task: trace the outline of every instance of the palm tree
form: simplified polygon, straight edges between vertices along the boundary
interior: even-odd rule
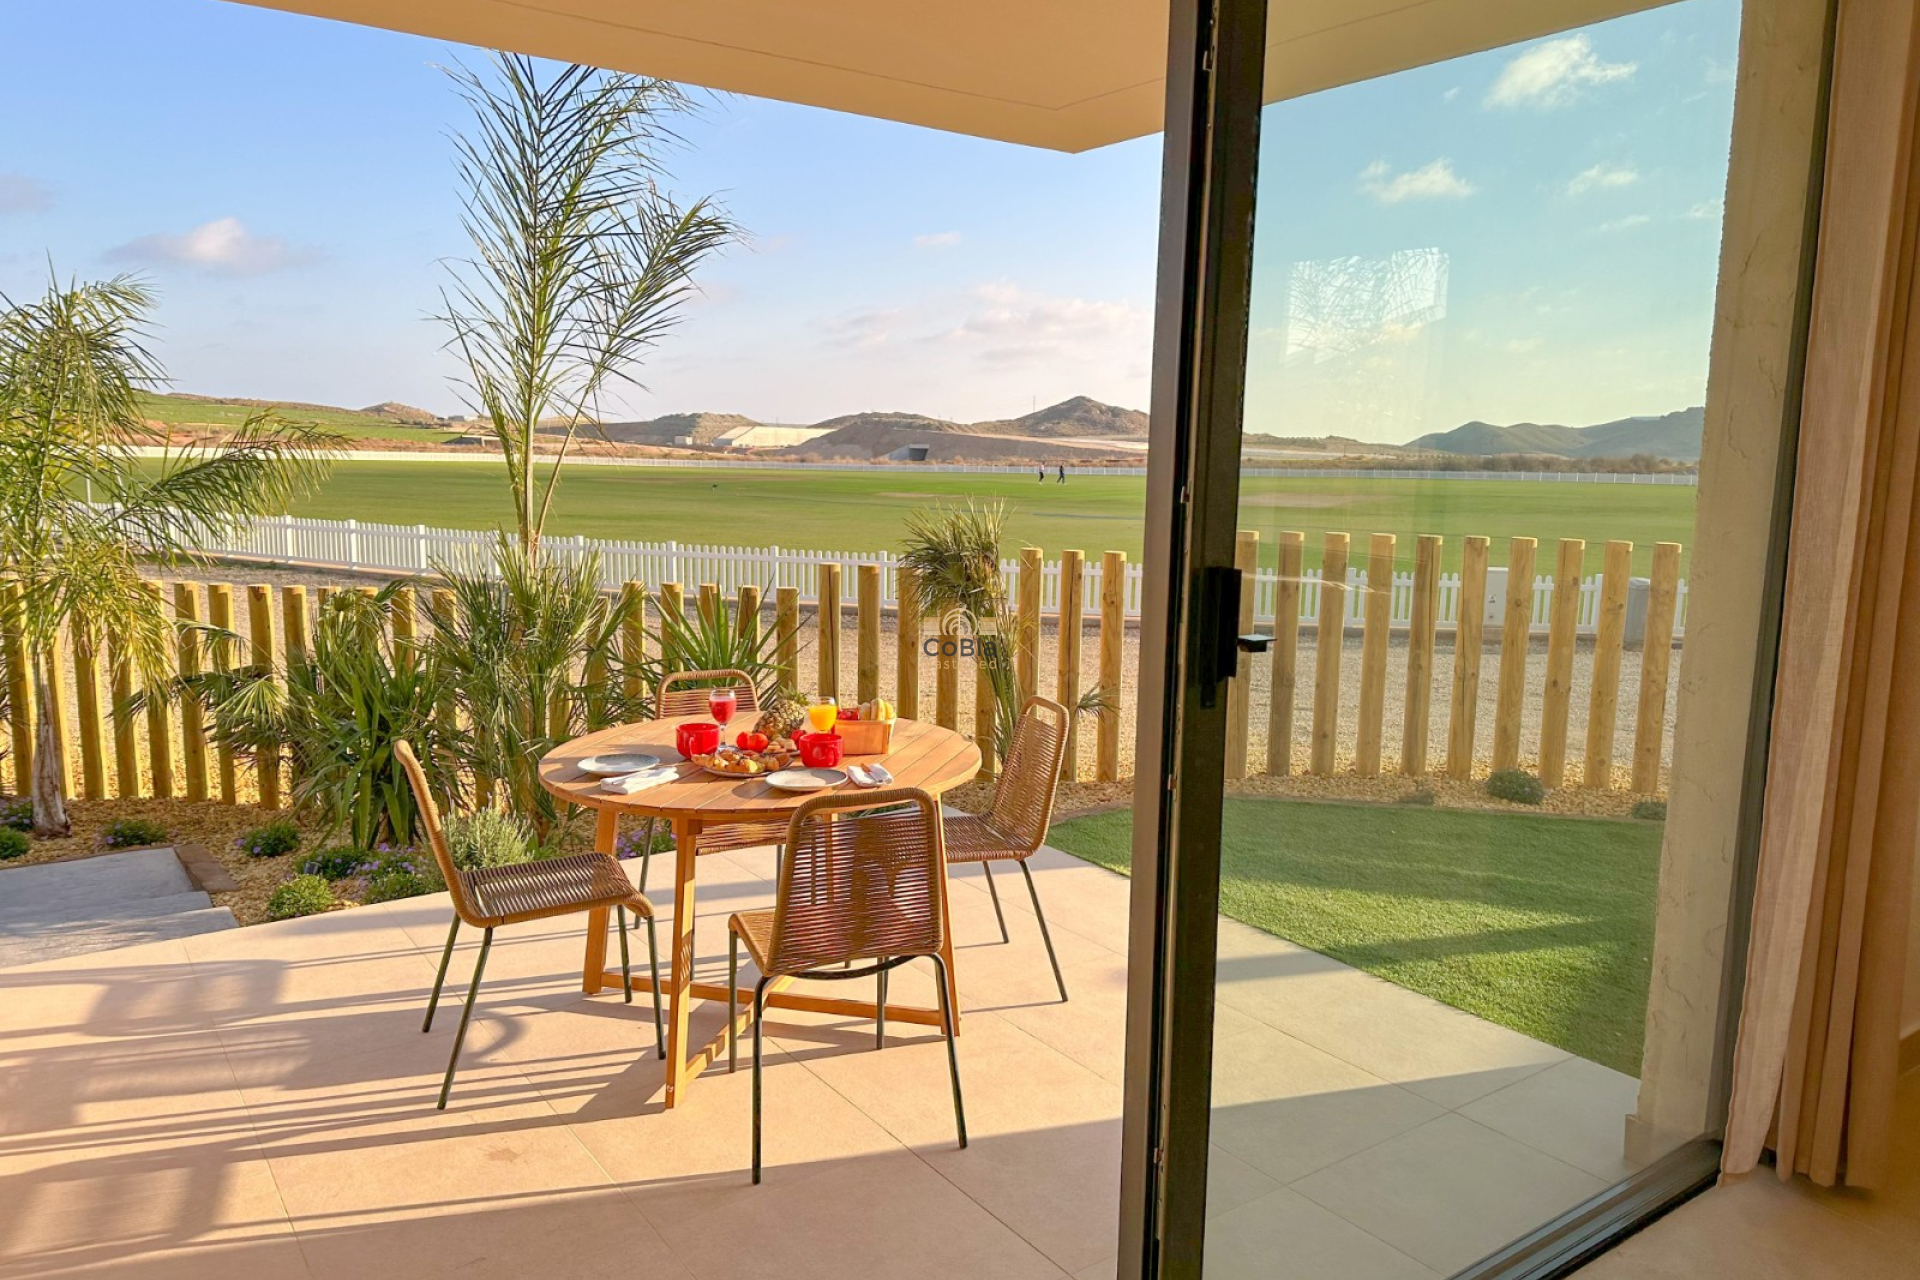
[[[455,138],[464,193],[464,224],[476,256],[449,267],[454,280],[441,317],[453,333],[448,345],[465,364],[461,393],[503,451],[519,540],[535,562],[564,462],[582,425],[598,421],[601,395],[616,381],[630,380],[632,367],[676,324],[692,292],[694,267],[736,234],[734,225],[706,198],[682,209],[664,189],[660,153],[676,141],[670,122],[691,106],[683,90],[670,82],[570,64],[546,74],[532,58],[497,53],[488,79],[460,67],[451,72],[474,117],[470,132]],[[536,472],[534,441],[545,423],[558,423],[557,448],[543,477]]]
[[[337,437],[263,413],[252,418],[229,439],[216,445],[166,450],[156,462],[136,458],[135,445],[159,442],[139,413],[136,392],[162,380],[160,367],[145,345],[155,294],[138,279],[121,276],[103,282],[50,284],[41,300],[17,303],[0,294],[0,569],[12,586],[0,607],[0,620],[19,630],[30,666],[38,725],[31,791],[36,834],[53,837],[71,832],[63,797],[63,763],[55,747],[54,668],[63,631],[98,648],[110,634],[118,657],[151,684],[163,681],[173,630],[161,600],[142,583],[143,560],[174,558],[225,533],[243,518],[281,508],[292,495],[319,479]]]

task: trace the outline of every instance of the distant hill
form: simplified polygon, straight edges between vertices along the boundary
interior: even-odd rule
[[[1448,431],[1421,436],[1407,444],[1408,449],[1464,455],[1539,454],[1578,458],[1623,457],[1644,454],[1683,461],[1697,461],[1701,454],[1704,419],[1704,408],[1696,406],[1657,416],[1639,416],[1583,427],[1530,423],[1501,426],[1474,420]]]
[[[404,439],[417,442],[442,443],[453,440],[457,433],[441,430],[433,416],[415,408],[407,411],[424,416],[425,422],[416,423],[377,411],[383,408],[408,409],[400,405],[375,406],[373,410],[359,411],[330,405],[236,397],[221,397],[178,392],[142,392],[137,394],[142,415],[154,425],[187,434],[231,432],[262,411],[272,409],[293,420],[312,423],[353,440]]]
[[[368,416],[383,418],[398,423],[414,426],[435,426],[442,420],[430,411],[396,402],[388,401],[357,411]]]
[[[1144,439],[1148,433],[1148,416],[1141,411],[1105,404],[1084,396],[1076,397],[1013,419],[972,424],[975,430],[990,434],[1023,436],[1039,439],[1056,438],[1113,438]]]

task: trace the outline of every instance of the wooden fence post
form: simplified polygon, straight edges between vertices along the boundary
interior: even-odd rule
[[[204,711],[197,698],[184,693],[181,697],[182,749],[185,777],[185,798],[193,803],[208,800],[208,754],[204,722]],[[174,599],[176,616],[182,623],[196,623],[202,620],[199,584],[183,581],[174,583]],[[195,630],[181,631],[178,646],[179,675],[184,678],[199,674],[201,669],[201,637]]]
[[[231,584],[216,583],[208,585],[208,617],[211,625],[231,633],[235,627],[235,613]],[[221,804],[237,804],[237,765],[232,749],[224,744],[217,744],[215,751],[216,776]],[[208,669],[215,671],[229,671],[233,665],[232,645],[226,642],[216,640],[207,647]]]
[[[137,736],[132,715],[128,705],[134,694],[132,666],[118,637],[110,634],[107,642],[111,701],[109,712],[113,729],[115,764],[115,794],[117,798],[138,798],[142,792]]]
[[[1252,655],[1237,651],[1234,671],[1227,688],[1227,730],[1225,774],[1229,780],[1244,779],[1249,769]],[[1234,565],[1241,575],[1236,634],[1246,634],[1252,630],[1259,551],[1258,531],[1240,530],[1236,533]]]
[[[1023,702],[1039,692],[1039,662],[1041,627],[1041,606],[1044,568],[1042,548],[1027,546],[1020,550],[1016,625],[1018,629],[1016,649],[1016,677]]]
[[[1432,691],[1435,672],[1435,643],[1439,606],[1439,585],[1442,537],[1422,534],[1416,540],[1414,577],[1412,589],[1401,763],[1401,773],[1415,778],[1426,774],[1431,728]]]
[[[31,793],[33,772],[34,738],[33,690],[22,628],[17,621],[8,620],[4,634],[4,654],[7,671],[10,729],[12,744],[11,758],[15,783],[14,794],[22,797]],[[2,588],[11,607],[9,613],[17,609],[21,591],[17,584],[7,583]]]
[[[168,713],[168,704],[160,690],[149,689],[145,712],[148,734],[149,770],[152,796],[163,799],[172,798],[176,789],[171,717]],[[164,587],[159,581],[146,581],[145,586],[164,605]]]
[[[818,568],[817,628],[818,634],[817,673],[817,693],[839,699],[841,612],[841,566],[837,563],[822,563]]]
[[[1078,715],[1076,711],[1081,696],[1082,621],[1084,605],[1084,553],[1078,549],[1063,550],[1060,564],[1061,582],[1056,700],[1068,709],[1069,716],[1062,779],[1074,782],[1078,777]]]
[[[415,591],[409,587],[399,587],[390,598],[388,605],[389,620],[392,637],[397,643],[412,644],[418,640],[418,618]]]
[[[1099,684],[1102,700],[1096,731],[1096,779],[1107,783],[1119,779],[1119,755],[1124,675],[1126,554],[1118,551],[1108,551],[1102,556]]]
[[[1526,684],[1526,667],[1530,641],[1537,542],[1529,537],[1510,538],[1496,703],[1492,769],[1512,769],[1518,765]]]
[[[1362,653],[1356,752],[1356,772],[1363,777],[1376,777],[1380,774],[1384,731],[1384,714],[1396,540],[1393,534],[1372,534],[1369,540],[1367,595],[1364,603]]]
[[[958,664],[957,637],[943,629],[937,632],[939,644],[936,662],[935,715],[936,723],[950,730],[958,731]]]
[[[698,585],[697,606],[698,616],[709,625],[715,624],[721,616],[722,604],[718,586],[713,583],[702,583]]]
[[[266,584],[254,584],[247,587],[250,649],[249,663],[278,684],[284,675],[276,668],[273,626],[272,587]],[[256,750],[254,763],[259,807],[271,810],[281,807],[280,751],[277,743],[267,743]]]
[[[1608,541],[1604,550],[1585,748],[1584,786],[1608,790],[1612,785],[1613,749],[1633,543],[1626,541]]]
[[[897,591],[898,597],[895,701],[897,715],[904,719],[917,719],[919,715],[919,697],[922,620],[917,578],[913,570],[903,566],[897,570]]]
[[[72,632],[72,645],[81,765],[81,793],[86,800],[104,800],[108,791],[104,753],[104,738],[99,661],[94,642],[84,634],[85,628],[78,628]]]
[[[856,616],[857,638],[856,687],[858,700],[863,703],[879,698],[879,682],[882,575],[881,566],[874,564],[857,565],[857,612]]]
[[[753,584],[743,584],[739,589],[736,599],[736,629],[741,636],[753,642],[758,642],[761,634],[761,588]]]
[[[1267,773],[1286,777],[1292,772],[1292,751],[1295,722],[1300,601],[1303,568],[1304,534],[1286,530],[1279,535],[1274,642],[1272,648],[1268,721]]]
[[[1464,780],[1471,777],[1474,751],[1486,603],[1489,538],[1471,535],[1464,540],[1455,639],[1455,654],[1448,736],[1447,771],[1451,778]]]
[[[663,633],[665,633],[664,618],[671,613],[678,621],[685,621],[683,591],[680,583],[668,581],[660,584],[657,607],[663,618]]]
[[[798,665],[799,590],[793,586],[778,586],[775,591],[776,665],[781,686],[790,691],[799,692]]]
[[[1319,604],[1315,643],[1316,681],[1311,744],[1311,772],[1320,775],[1331,774],[1335,768],[1343,650],[1344,646],[1349,540],[1347,533],[1329,532],[1324,535]]]
[[[621,588],[621,606],[626,611],[621,630],[622,694],[630,708],[638,706],[646,697],[641,670],[645,652],[645,622],[646,596],[644,584],[637,580],[627,580]]]
[[[1637,709],[1632,784],[1634,792],[1651,793],[1659,789],[1666,720],[1665,714],[1677,604],[1681,546],[1672,542],[1658,542],[1654,545],[1641,664],[1641,678]]]
[[[1543,702],[1541,742],[1539,758],[1541,781],[1549,788],[1557,788],[1564,784],[1569,714],[1585,543],[1579,539],[1563,539],[1559,541],[1551,610]]]
[[[589,653],[583,665],[583,699],[586,725],[589,731],[596,731],[611,724],[610,707],[614,698],[612,667],[616,656],[614,650],[622,643],[623,637],[616,634],[604,645]],[[596,592],[596,606],[605,616],[597,617],[594,624],[597,631],[609,619],[616,602],[614,593]]]

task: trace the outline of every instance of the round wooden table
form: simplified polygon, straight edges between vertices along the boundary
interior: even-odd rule
[[[678,725],[707,718],[694,715],[616,726],[572,740],[545,756],[540,763],[540,783],[560,799],[597,810],[595,849],[614,855],[621,816],[668,820],[675,834],[674,889],[668,986],[666,1106],[674,1107],[693,1078],[726,1051],[726,1031],[690,1055],[688,1041],[692,999],[727,999],[725,984],[694,981],[695,873],[702,832],[715,826],[781,820],[816,793],[779,792],[760,778],[718,778],[684,761],[673,745]],[[937,796],[974,778],[981,764],[978,747],[956,732],[920,721],[898,720],[893,731],[892,751],[885,756],[850,756],[844,763],[882,762],[894,778],[892,786],[918,788]],[[599,779],[581,772],[578,762],[592,755],[638,751],[679,763],[680,777],[627,796],[601,789]],[[619,972],[607,968],[608,911],[589,912],[582,988],[590,994],[620,982]],[[788,980],[778,980],[769,987],[768,1005],[870,1018],[879,1012],[872,1002],[807,995],[786,989]],[[889,1004],[888,1019],[939,1026],[939,1010]],[[751,986],[743,986],[734,1014],[734,1034],[751,1029]],[[950,1000],[958,1030],[959,1012],[949,927],[946,959]],[[727,738],[751,725],[751,718],[741,715],[728,727]],[[651,991],[651,979],[634,976],[634,987]],[[858,791],[848,784],[839,791]]]

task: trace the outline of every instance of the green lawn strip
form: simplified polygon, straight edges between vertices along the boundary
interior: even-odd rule
[[[1075,476],[1063,486],[1019,474],[945,474],[910,469],[829,471],[576,466],[565,473],[548,530],[553,534],[636,540],[861,552],[898,547],[906,517],[933,504],[1005,499],[1010,509],[1006,553],[1030,542],[1055,557],[1064,548],[1140,556],[1145,490],[1142,477]],[[1494,565],[1505,564],[1509,536],[1535,536],[1550,571],[1553,539],[1575,536],[1589,541],[1589,571],[1598,572],[1599,544],[1610,538],[1634,541],[1636,573],[1646,573],[1654,540],[1691,541],[1694,495],[1692,487],[1490,481],[1249,478],[1241,525],[1262,532],[1264,562],[1273,564],[1276,535],[1283,528],[1307,533],[1307,565],[1318,566],[1323,531],[1351,532],[1362,550],[1370,532],[1396,533],[1402,569],[1409,568],[1416,534],[1440,534],[1445,566],[1456,569],[1464,535],[1489,536]],[[422,522],[439,527],[494,529],[510,516],[499,467],[471,461],[339,462],[322,491],[296,506],[294,514],[335,519]]]
[[[1638,1075],[1644,1030],[1661,829],[1657,824],[1411,807],[1234,798],[1225,806],[1221,903],[1225,915],[1614,1069]],[[1123,873],[1130,860],[1131,812],[1117,809],[1056,824],[1048,843]]]
[[[350,410],[288,407],[277,410],[283,417],[296,422],[312,423],[351,440],[412,440],[439,443],[458,438],[459,432],[402,425],[380,416]],[[263,407],[215,401],[183,400],[144,392],[139,396],[142,415],[175,428],[239,428],[251,417],[265,411]]]

